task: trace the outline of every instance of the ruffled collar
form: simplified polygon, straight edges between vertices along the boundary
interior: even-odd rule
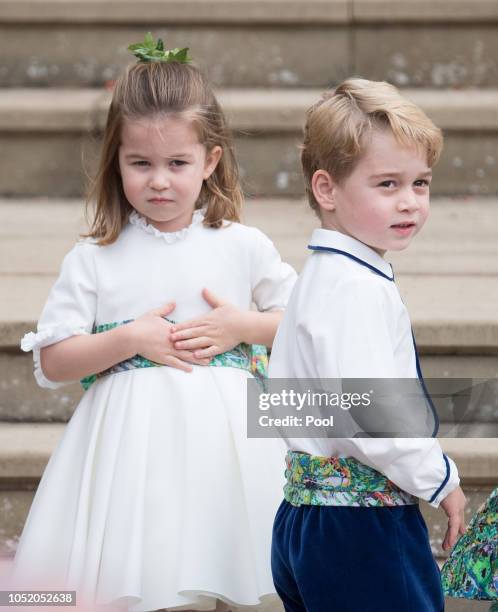
[[[193,214],[191,224],[177,231],[171,232],[163,232],[159,230],[147,221],[148,220],[134,209],[130,214],[129,219],[129,223],[158,238],[162,239],[168,243],[173,243],[185,239],[192,228],[197,225],[201,224],[204,218],[204,210],[195,210]]]

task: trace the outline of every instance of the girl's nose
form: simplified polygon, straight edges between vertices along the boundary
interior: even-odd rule
[[[149,187],[154,190],[160,191],[166,189],[170,187],[170,179],[167,172],[161,171],[162,172],[157,172],[152,175],[149,183]]]

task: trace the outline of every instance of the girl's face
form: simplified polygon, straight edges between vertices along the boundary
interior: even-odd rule
[[[221,156],[221,147],[216,146],[209,153],[199,141],[197,134],[192,124],[186,120],[171,118],[146,118],[137,120],[126,120],[123,125],[119,153],[119,166],[124,192],[129,203],[155,227],[162,232],[174,232],[186,227],[191,223],[192,215],[204,180],[212,174]]]

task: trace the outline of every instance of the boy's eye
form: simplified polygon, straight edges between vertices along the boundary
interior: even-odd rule
[[[430,183],[427,179],[420,179],[414,182],[415,186],[420,187],[429,187]]]
[[[384,180],[386,181],[382,181],[379,185],[381,187],[385,187],[387,188],[395,186],[395,181],[393,180]]]

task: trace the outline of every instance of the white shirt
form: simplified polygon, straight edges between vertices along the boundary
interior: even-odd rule
[[[391,266],[376,252],[359,241],[336,231],[317,229],[312,234],[309,248],[313,250],[297,282],[278,330],[272,350],[269,373],[272,378],[417,378],[417,360],[408,313],[397,290]],[[453,461],[444,455],[438,441],[433,438],[331,438],[309,439],[286,439],[289,449],[322,456],[351,456],[381,472],[401,488],[436,507],[459,483],[458,471]]]

